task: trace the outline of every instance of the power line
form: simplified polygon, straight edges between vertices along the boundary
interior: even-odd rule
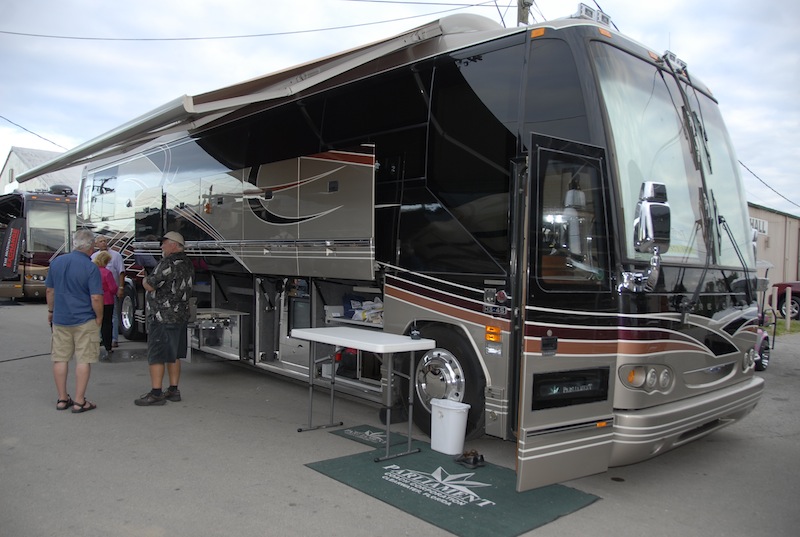
[[[800,208],[800,205],[789,199],[768,184],[743,163],[739,159],[738,163],[757,179],[765,186],[781,198],[795,206]]]
[[[67,149],[59,144],[40,135],[20,125],[1,115],[0,114],[0,118],[15,126],[33,135],[38,137],[43,140],[67,151]]]
[[[347,29],[390,23],[430,16],[460,10],[471,7],[495,7],[495,0],[488,0],[483,2],[470,4],[457,4],[443,3],[438,5],[456,6],[449,9],[429,13],[379,21],[323,28],[258,34],[253,34],[222,36],[211,36],[168,38],[135,38],[113,37],[94,37],[45,34],[0,30],[0,34],[50,39],[89,41],[124,42],[157,42],[180,41],[224,40],[282,36]],[[360,0],[381,3],[389,3],[393,0]],[[412,3],[412,2],[398,2],[396,3]]]
[[[445,2],[433,2],[415,1],[393,0],[341,0],[339,1],[352,2],[372,3],[385,4],[419,5],[434,6],[434,5],[443,6],[475,7],[494,7],[486,4],[492,4],[495,2],[485,2],[482,4],[476,4],[472,3],[468,4]]]

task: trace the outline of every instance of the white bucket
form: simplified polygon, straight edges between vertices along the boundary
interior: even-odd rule
[[[462,454],[465,439],[467,418],[470,405],[446,399],[431,399],[431,448],[435,451],[450,455]]]

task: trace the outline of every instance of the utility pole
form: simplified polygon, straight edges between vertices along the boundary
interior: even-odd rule
[[[532,0],[518,0],[518,18],[517,25],[520,26],[520,25],[527,26],[528,24],[528,19],[529,9],[532,4]]]

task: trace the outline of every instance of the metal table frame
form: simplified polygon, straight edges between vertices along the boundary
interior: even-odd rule
[[[345,326],[292,329],[290,337],[310,341],[312,345],[309,356],[309,381],[308,428],[298,428],[298,432],[329,427],[338,425],[333,421],[334,407],[335,375],[335,362],[332,367],[330,386],[331,399],[330,404],[331,418],[328,424],[312,426],[312,409],[314,378],[313,374],[316,364],[314,343],[321,343],[376,353],[384,356],[386,360],[387,380],[383,403],[386,413],[386,452],[384,457],[375,458],[376,462],[420,451],[411,447],[412,438],[414,385],[413,380],[414,360],[409,360],[408,421],[408,442],[406,451],[390,455],[390,439],[392,395],[393,378],[395,374],[406,376],[394,370],[394,354],[434,349],[437,343],[431,339],[413,339],[407,336]]]

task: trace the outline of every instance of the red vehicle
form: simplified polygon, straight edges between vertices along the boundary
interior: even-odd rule
[[[25,192],[18,191],[0,196],[0,298],[44,298],[45,281],[50,263],[55,257],[71,250],[71,234],[76,230],[76,198],[70,188],[62,185],[55,185],[48,191],[41,190]]]
[[[777,308],[785,319],[787,310],[786,303],[786,289],[791,287],[791,293],[789,309],[791,318],[794,320],[800,320],[800,281],[792,281],[790,282],[784,282],[773,284],[772,288],[777,288],[778,295],[777,298]],[[772,299],[770,295],[769,301],[771,305]]]

